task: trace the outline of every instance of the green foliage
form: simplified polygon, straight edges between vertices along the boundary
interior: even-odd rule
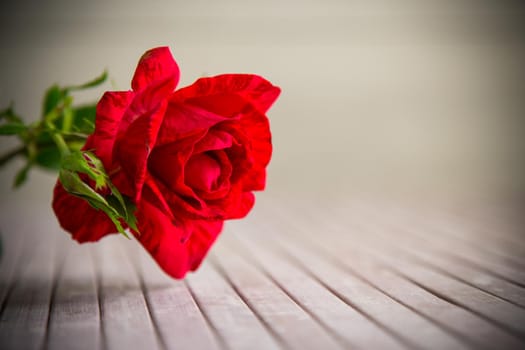
[[[14,187],[19,187],[27,181],[29,169],[30,169],[30,163],[27,163],[22,169],[18,171],[15,177],[14,183]]]
[[[45,146],[41,147],[35,157],[34,162],[38,165],[44,168],[51,170],[56,170],[56,171],[60,170],[61,162],[61,157],[60,153],[58,149],[54,144],[49,146]]]
[[[23,132],[27,129],[27,126],[22,123],[16,122],[9,122],[2,125],[0,125],[0,135],[17,135]]]
[[[96,111],[96,104],[90,104],[79,106],[74,105],[71,93],[77,91],[99,86],[107,80],[108,73],[104,71],[100,76],[83,84],[61,87],[57,83],[46,90],[42,105],[42,118],[35,123],[27,124],[14,112],[12,105],[5,109],[0,111],[0,135],[15,136],[21,141],[22,146],[7,153],[0,157],[0,166],[5,164],[17,156],[24,156],[27,160],[26,165],[17,173],[14,183],[14,187],[19,187],[27,180],[30,169],[35,165],[48,169],[59,171],[59,179],[67,192],[85,200],[95,209],[103,211],[112,221],[119,232],[128,237],[124,230],[126,226],[138,233],[137,222],[134,213],[136,209],[130,199],[122,195],[118,189],[113,185],[100,159],[91,151],[80,150],[88,137],[94,130]]]
[[[60,103],[63,99],[65,94],[63,90],[58,85],[54,85],[47,89],[44,97],[42,110],[44,116],[55,110]]]
[[[8,122],[15,123],[23,123],[21,118],[16,114],[14,112],[12,104],[7,108],[5,109],[0,111],[0,122],[4,120]]]
[[[61,151],[58,144],[63,142],[68,149],[77,150],[81,149],[88,135],[93,133],[96,111],[96,104],[91,104],[79,106],[74,106],[72,92],[99,86],[107,80],[107,72],[104,71],[100,76],[83,84],[61,87],[55,84],[48,88],[44,95],[42,106],[42,117],[38,122],[27,124],[15,113],[12,105],[5,109],[0,111],[0,135],[8,135],[18,137],[22,144],[20,148],[11,151],[0,157],[0,165],[4,165],[12,159],[18,156],[23,156],[27,158],[28,164],[19,174],[15,181],[15,187],[25,182],[28,173],[32,166],[36,165],[51,170],[60,170],[60,163]]]
[[[120,192],[111,182],[100,159],[93,153],[89,151],[73,151],[62,158],[62,164],[60,174],[60,179],[65,189],[70,193],[86,200],[96,209],[104,211],[113,222],[119,231],[127,237],[122,226],[121,222],[125,222],[130,227],[136,231],[138,231],[134,214],[135,209],[132,203],[125,197]],[[85,181],[78,174],[86,175],[94,185],[94,189]],[[109,190],[109,194],[104,196],[96,191]]]

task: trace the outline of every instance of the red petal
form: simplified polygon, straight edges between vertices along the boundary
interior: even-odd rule
[[[201,208],[204,204],[197,196],[193,190],[185,184],[185,173],[184,169],[187,162],[193,152],[194,146],[205,134],[205,129],[203,132],[160,147],[156,147],[149,158],[148,165],[150,171],[154,178],[158,180],[158,185],[164,195],[166,196],[167,202],[171,203],[168,197],[173,196],[177,197],[182,196],[195,207]]]
[[[231,122],[226,122],[221,125],[221,129],[231,134],[238,143],[228,151],[232,164],[234,164],[234,174],[231,179],[236,183],[241,182],[245,191],[259,190],[263,190],[265,186],[265,169],[269,162],[272,154],[272,148],[271,137],[268,119],[263,115],[255,111],[252,113],[248,113],[242,117],[239,123]]]
[[[265,168],[269,163],[272,152],[271,136],[268,118],[264,114],[279,95],[280,89],[262,78],[254,75],[229,74],[208,78],[202,78],[190,86],[179,90],[173,94],[172,101],[199,107],[221,116],[230,118],[219,124],[216,129],[232,134],[238,144],[242,145],[243,151],[232,151],[228,154],[236,155],[238,159],[232,159],[234,171],[233,179],[242,182],[244,191],[261,190],[265,188]],[[230,120],[234,116],[237,120]]]
[[[137,214],[140,234],[137,234],[137,238],[144,247],[157,262],[166,273],[175,278],[183,278],[188,271],[196,269],[199,265],[219,233],[222,228],[222,222],[218,222],[190,221],[175,225],[170,218],[160,211],[157,207],[143,199]]]
[[[141,58],[136,69],[132,82],[132,89],[137,92],[147,88],[152,84],[163,81],[169,81],[169,84],[172,85],[171,90],[174,90],[179,80],[180,73],[179,68],[172,55],[168,47],[159,47],[147,51]]]
[[[217,124],[230,118],[220,115],[214,113],[196,106],[189,105],[181,103],[174,103],[171,100],[166,111],[161,130],[160,130],[157,142],[157,146],[163,145],[177,141],[180,139],[196,133],[202,133]]]
[[[280,93],[280,89],[261,77],[256,75],[244,74],[226,74],[213,77],[203,78],[200,79],[190,86],[178,90],[175,94],[177,100],[181,101],[185,101],[194,105],[199,106],[221,115],[228,116],[242,111],[246,103],[252,106],[261,113],[265,113],[278,97]]]
[[[136,203],[140,199],[141,191],[146,177],[148,157],[155,144],[160,126],[163,119],[166,107],[166,102],[158,105],[156,109],[147,112],[136,119],[118,136],[113,152],[113,157],[118,161],[134,188],[132,195]]]
[[[191,270],[194,271],[198,268],[221,231],[223,226],[223,221],[197,221],[193,221],[193,229],[192,234],[188,242],[190,252],[189,257],[190,257],[189,264]]]
[[[112,152],[117,133],[118,127],[135,94],[129,91],[127,92],[106,92],[97,104],[95,126],[95,131],[86,144],[85,149],[92,147],[96,149],[96,153],[106,167],[110,167],[112,163]]]
[[[194,149],[194,153],[199,153],[214,150],[220,150],[231,147],[233,143],[233,139],[232,135],[224,131],[220,130],[211,129],[207,133],[200,141],[196,143]]]
[[[184,170],[185,183],[195,190],[210,191],[217,189],[218,183],[221,173],[221,167],[217,160],[205,153],[199,153],[191,156],[186,163]]]
[[[71,195],[66,192],[58,180],[54,189],[54,194],[52,206],[62,228],[71,233],[74,239],[81,243],[83,242],[96,241],[108,234],[116,233],[117,229],[104,212],[95,209],[90,206],[87,201]]]

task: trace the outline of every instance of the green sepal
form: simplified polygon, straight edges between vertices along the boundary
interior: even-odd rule
[[[123,220],[134,232],[139,232],[137,225],[137,220],[134,214],[136,208],[129,198],[123,196],[117,188],[112,183],[104,168],[102,161],[92,151],[73,151],[62,157],[62,169],[60,172],[60,180],[64,179],[67,183],[64,187],[69,193],[83,198],[89,202],[91,206],[98,210],[104,211],[116,226],[119,232],[129,238],[125,233],[121,223]],[[80,178],[79,173],[87,175],[91,180],[95,182],[95,190],[91,187]],[[98,193],[96,190],[109,189],[110,194],[104,196]]]
[[[95,182],[95,189],[98,190],[106,188],[109,179],[105,171],[102,163],[93,153],[85,151],[73,151],[62,157],[62,168],[68,170],[86,174]]]
[[[80,178],[79,174],[73,171],[62,169],[59,174],[59,178],[64,188],[68,193],[86,200],[94,209],[103,211],[112,221],[119,232],[129,239],[129,237],[126,233],[125,230],[120,221],[122,217],[118,211],[100,194],[94,190]]]
[[[130,228],[136,232],[139,232],[137,225],[137,220],[134,214],[136,210],[136,206],[125,196],[123,200],[123,205],[117,197],[121,197],[122,198],[121,194],[117,191],[106,197],[108,202],[119,214]],[[115,194],[118,193],[118,196]]]

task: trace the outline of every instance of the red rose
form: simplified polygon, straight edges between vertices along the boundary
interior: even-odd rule
[[[179,79],[179,69],[167,46],[147,51],[138,64],[132,83],[132,91],[118,92],[106,92],[97,105],[95,132],[88,138],[84,150],[92,149],[102,161],[114,185],[136,204],[139,233],[132,232],[164,270],[173,277],[182,278],[188,270],[195,270],[222,229],[224,220],[244,217],[255,203],[252,191],[264,189],[265,183],[265,169],[270,159],[272,150],[269,123],[265,113],[279,95],[281,90],[259,76],[243,74],[228,74],[197,80],[193,85],[174,91]],[[85,201],[66,192],[59,181],[54,190],[53,207],[60,223],[78,242],[95,241],[108,234],[117,232],[115,226],[103,212],[95,210]]]

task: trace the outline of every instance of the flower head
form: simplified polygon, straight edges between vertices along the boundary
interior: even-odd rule
[[[179,77],[179,69],[167,47],[159,47],[146,52],[139,61],[131,86],[132,91],[106,92],[97,106],[94,134],[90,135],[83,149],[92,151],[102,162],[114,186],[136,206],[137,230],[130,229],[143,246],[169,275],[178,278],[197,268],[222,229],[224,220],[244,217],[254,205],[253,191],[264,189],[267,165],[272,154],[271,135],[266,112],[279,95],[280,89],[259,76],[247,74],[226,74],[198,80],[190,86],[175,90]],[[113,222],[101,211],[96,210],[85,201],[68,193],[59,180],[54,191],[53,207],[61,225],[79,242],[94,241],[117,231]]]

